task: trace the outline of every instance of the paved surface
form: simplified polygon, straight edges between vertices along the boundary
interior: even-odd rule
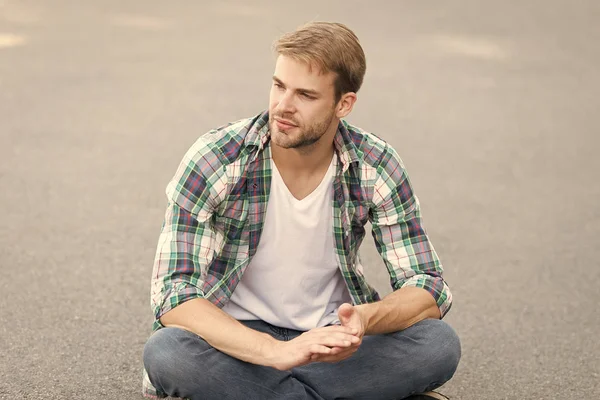
[[[139,399],[142,347],[150,331],[149,284],[153,255],[165,205],[164,188],[187,147],[202,133],[225,122],[252,115],[266,107],[273,61],[269,46],[276,36],[309,20],[336,20],[347,23],[360,36],[368,58],[368,73],[351,121],[384,137],[397,147],[405,162],[421,200],[426,226],[444,262],[456,302],[447,319],[462,337],[464,355],[456,376],[443,390],[454,399],[600,399],[600,320],[597,309],[600,298],[599,115],[600,5],[596,0],[405,2],[367,2],[355,1],[251,2],[67,1],[0,0],[0,335],[0,399]],[[375,286],[388,293],[385,271],[369,239],[362,253]]]

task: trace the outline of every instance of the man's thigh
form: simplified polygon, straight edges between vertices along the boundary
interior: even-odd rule
[[[349,358],[338,363],[315,363],[293,369],[292,373],[295,378],[309,386],[326,399],[400,399],[415,393],[423,392],[440,386],[451,378],[455,371],[460,358],[460,342],[454,330],[444,321],[429,319],[420,322],[402,331],[383,335],[365,336],[357,352]]]
[[[196,334],[177,328],[163,328],[150,337],[144,349],[144,364],[151,382],[160,391],[170,396],[204,400],[217,399],[250,399],[303,399],[320,399],[313,391],[294,379],[289,371],[280,371],[273,368],[247,363],[225,354],[214,348]]]

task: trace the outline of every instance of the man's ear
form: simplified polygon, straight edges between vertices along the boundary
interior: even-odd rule
[[[338,103],[336,113],[336,117],[340,119],[348,115],[352,110],[354,105],[357,100],[357,96],[355,92],[349,92],[344,94],[343,94],[341,98]]]

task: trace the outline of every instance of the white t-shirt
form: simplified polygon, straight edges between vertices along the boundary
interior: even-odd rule
[[[238,320],[262,320],[276,326],[304,331],[338,322],[337,309],[343,302],[352,302],[348,290],[340,271],[334,249],[333,220],[333,180],[337,159],[335,155],[322,181],[314,191],[301,200],[295,199],[285,184],[274,162],[270,160],[273,173],[265,221],[258,248],[230,299],[222,310]]]

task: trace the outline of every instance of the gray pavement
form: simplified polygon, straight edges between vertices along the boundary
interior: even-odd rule
[[[165,204],[164,188],[187,147],[201,134],[223,123],[256,114],[266,107],[273,63],[269,45],[278,35],[310,20],[334,20],[346,23],[360,36],[367,56],[367,77],[350,121],[385,138],[397,148],[405,162],[422,205],[426,226],[443,261],[456,303],[447,318],[462,338],[463,358],[454,379],[442,389],[454,399],[600,399],[600,319],[596,308],[600,300],[600,193],[599,128],[600,5],[596,0],[566,1],[352,1],[253,2],[231,1],[66,1],[0,0],[0,383],[1,399],[140,399],[141,351],[150,331],[149,282],[154,252]],[[368,276],[383,293],[389,293],[384,267],[368,237],[362,253]]]

